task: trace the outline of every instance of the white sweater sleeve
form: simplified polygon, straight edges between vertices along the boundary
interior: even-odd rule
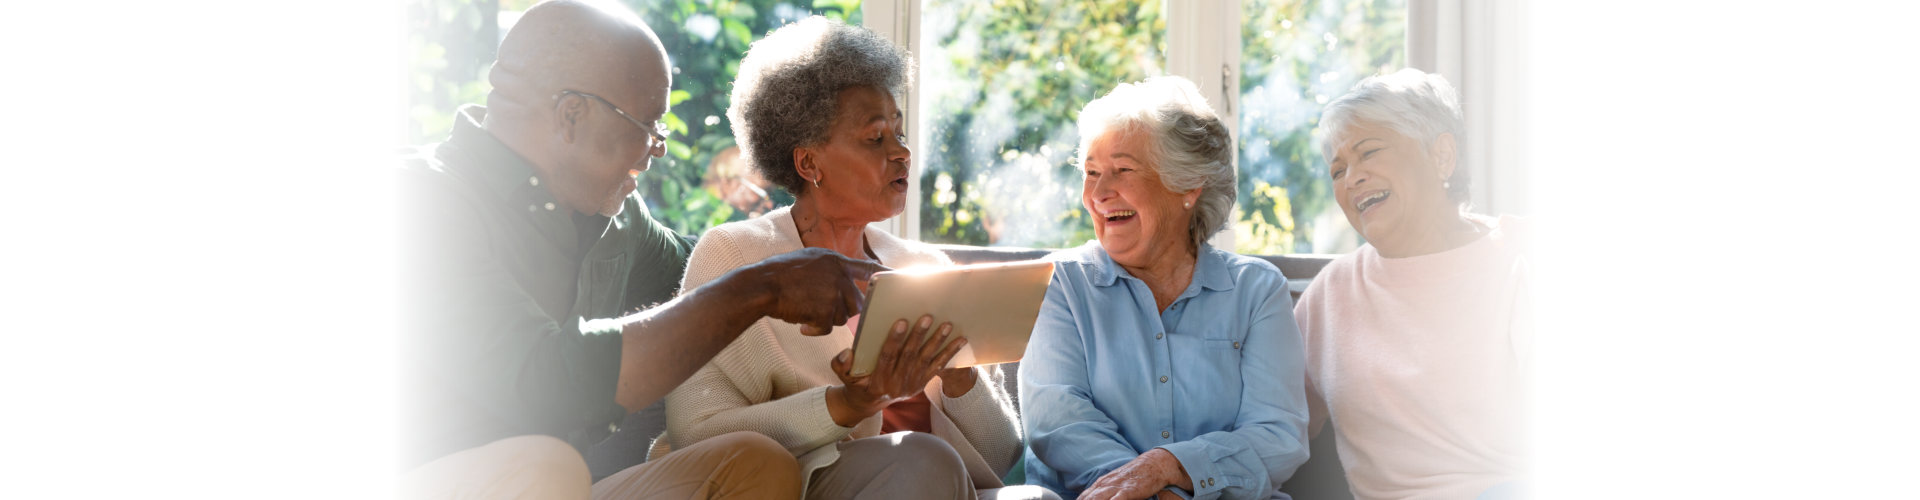
[[[930,400],[940,402],[939,407],[960,430],[997,476],[1005,476],[1023,451],[1017,415],[1011,404],[1011,398],[1002,388],[1005,376],[1000,364],[976,367],[977,381],[973,389],[957,398],[947,398],[940,384],[935,384],[928,394]]]
[[[790,363],[775,341],[769,318],[760,318],[711,361],[668,396],[668,434],[674,449],[685,448],[705,439],[736,431],[755,431],[768,436],[798,455],[844,438],[852,429],[837,425],[828,413],[825,402],[825,387],[816,387],[775,400],[770,400],[774,390],[773,378],[777,369]],[[682,290],[691,290],[749,262],[739,238],[728,232],[714,230],[699,240],[690,258]]]

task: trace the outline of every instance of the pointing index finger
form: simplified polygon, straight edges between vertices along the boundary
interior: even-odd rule
[[[872,274],[885,271],[890,271],[891,269],[875,261],[842,257],[841,261],[844,272],[851,278],[855,280],[864,281],[869,280]]]

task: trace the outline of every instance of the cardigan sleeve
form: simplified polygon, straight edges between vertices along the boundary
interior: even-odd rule
[[[1000,365],[975,366],[978,379],[973,389],[957,398],[947,398],[940,384],[934,384],[928,393],[929,399],[940,402],[939,407],[955,424],[992,469],[996,476],[1005,476],[1023,452],[1016,411],[1012,407],[1010,397],[1003,388],[1005,376]]]
[[[668,396],[668,434],[674,449],[688,447],[704,439],[736,431],[754,431],[768,436],[797,455],[844,438],[853,429],[840,426],[832,420],[825,403],[826,387],[816,387],[771,401],[774,389],[773,378],[776,368],[789,363],[774,340],[770,319],[762,317],[705,366]],[[682,290],[692,290],[734,269],[749,264],[745,247],[752,240],[716,228],[698,242],[690,258]]]

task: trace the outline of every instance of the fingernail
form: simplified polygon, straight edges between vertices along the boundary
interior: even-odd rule
[[[932,319],[930,316],[922,316],[918,322],[918,328],[924,329],[931,325]]]
[[[836,356],[836,360],[840,362],[844,362],[848,361],[849,355],[848,351],[842,351]]]
[[[939,328],[938,332],[940,336],[945,337],[950,333],[952,328],[950,324],[944,324]]]
[[[907,328],[907,323],[903,320],[896,320],[893,326],[891,333],[896,334],[904,334]]]

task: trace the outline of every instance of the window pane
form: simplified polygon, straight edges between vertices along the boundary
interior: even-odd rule
[[[670,111],[663,120],[673,131],[666,157],[654,161],[650,170],[638,176],[640,190],[655,218],[683,234],[698,234],[715,224],[744,219],[769,208],[791,204],[792,196],[746,173],[725,115],[736,67],[749,45],[772,29],[816,13],[858,25],[861,20],[860,0],[762,0],[660,1],[628,0],[624,2],[655,31],[673,62],[674,84]],[[451,128],[453,111],[461,104],[481,103],[490,89],[484,77],[502,35],[533,1],[415,0],[409,3],[412,92],[409,129],[413,142],[441,140]]]
[[[1240,219],[1235,223],[1237,251],[1254,254],[1311,253],[1340,253],[1354,250],[1361,242],[1332,198],[1326,164],[1320,152],[1318,122],[1323,106],[1369,75],[1398,70],[1405,65],[1406,0],[1243,0],[1240,154]]]
[[[1026,0],[1022,1],[925,0],[922,23],[919,126],[927,140],[913,154],[924,168],[918,182],[921,192],[920,237],[928,242],[1045,247],[1074,246],[1093,238],[1091,222],[1079,202],[1081,177],[1072,159],[1078,140],[1075,120],[1081,107],[1121,83],[1165,73],[1165,20],[1161,1]]]

